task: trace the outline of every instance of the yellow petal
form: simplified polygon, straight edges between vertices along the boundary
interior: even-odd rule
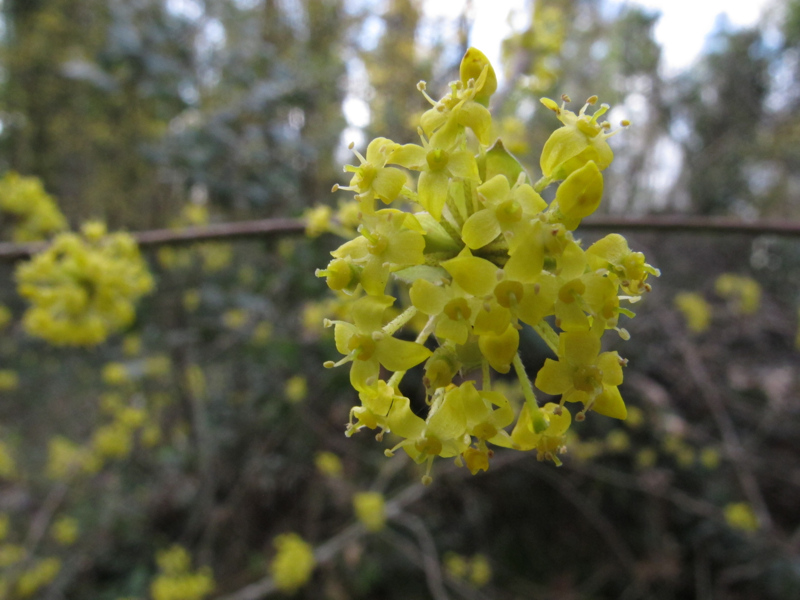
[[[613,418],[624,420],[627,416],[627,410],[623,400],[616,386],[604,385],[604,391],[596,398],[592,408],[597,413]]]
[[[572,370],[563,362],[550,359],[546,359],[545,363],[538,373],[535,382],[536,387],[548,394],[553,395],[558,395],[562,394],[572,386]]]
[[[481,353],[485,356],[492,368],[501,373],[505,373],[509,372],[511,363],[518,350],[519,342],[519,332],[513,326],[509,325],[501,335],[485,334],[480,336],[479,341],[479,346]]]
[[[413,170],[418,170],[424,167],[427,163],[426,159],[427,151],[421,146],[414,144],[407,144],[398,147],[390,154],[388,162],[392,164],[397,164]]]
[[[400,193],[407,180],[405,173],[395,168],[387,167],[380,170],[376,176],[372,186],[377,197],[387,204],[395,200]]]
[[[437,315],[441,313],[448,299],[448,295],[443,288],[423,279],[418,279],[411,287],[409,293],[412,304],[420,311],[428,315]]]
[[[601,346],[600,340],[594,333],[588,332],[566,332],[561,334],[559,341],[560,350],[559,355],[564,357],[571,366],[588,365],[595,365]]]
[[[429,172],[431,171],[423,171],[420,175],[418,185],[418,198],[420,203],[436,220],[440,220],[442,211],[447,199],[449,176],[443,171]]]
[[[510,193],[510,185],[506,177],[498,174],[479,186],[477,188],[478,193],[483,196],[492,203],[498,203],[507,199]]]
[[[590,160],[581,168],[571,173],[563,183],[557,188],[556,197],[559,208],[564,215],[571,218],[584,218],[595,212],[601,202],[603,191],[603,178],[596,163]]]
[[[462,239],[467,246],[472,249],[477,249],[482,247],[491,242],[499,236],[501,232],[501,227],[492,209],[484,209],[476,212],[469,217],[462,228]]]
[[[453,176],[465,179],[480,181],[476,159],[473,154],[467,151],[450,152],[448,161],[447,168]]]
[[[410,402],[408,398],[400,396],[396,396],[392,404],[387,420],[390,431],[404,438],[415,438],[420,436],[425,426],[425,421],[413,413],[410,407]]]
[[[485,296],[493,290],[497,283],[498,267],[489,261],[478,257],[460,255],[441,264],[450,274],[456,283],[465,291],[476,296]]]
[[[618,352],[604,352],[598,356],[597,365],[601,370],[603,374],[602,383],[612,386],[619,386],[623,381],[623,373]]]
[[[414,342],[399,340],[391,336],[387,336],[376,343],[375,358],[387,369],[391,371],[405,371],[427,359],[431,354],[430,350],[421,345]]]

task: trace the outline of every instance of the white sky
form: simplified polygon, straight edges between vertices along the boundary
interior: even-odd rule
[[[628,4],[635,4],[660,11],[662,15],[656,26],[655,37],[664,49],[664,60],[667,73],[674,73],[687,67],[695,60],[702,49],[707,35],[714,27],[715,21],[720,14],[725,13],[730,23],[736,27],[754,25],[770,0],[631,0]],[[528,0],[473,0],[472,14],[475,19],[470,44],[481,49],[493,63],[498,64],[500,42],[509,33],[509,14],[517,29],[524,27],[528,17]],[[425,13],[430,18],[455,19],[463,9],[465,0],[424,0]],[[625,4],[624,0],[611,0],[616,6]]]

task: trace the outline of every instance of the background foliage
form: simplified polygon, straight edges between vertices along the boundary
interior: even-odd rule
[[[158,289],[141,303],[134,327],[97,349],[57,349],[23,334],[12,265],[3,265],[3,301],[10,310],[0,344],[0,561],[8,597],[119,599],[157,597],[150,584],[166,572],[156,554],[178,543],[191,554],[191,572],[210,566],[217,598],[248,599],[246,586],[267,577],[275,536],[292,530],[319,548],[320,564],[298,598],[788,598],[800,595],[800,521],[798,513],[800,415],[797,337],[800,249],[796,238],[652,233],[629,236],[630,244],[664,272],[630,324],[632,340],[618,348],[630,361],[622,391],[632,412],[625,424],[596,417],[581,425],[563,468],[498,453],[489,472],[472,478],[465,470],[440,464],[433,486],[421,488],[417,466],[400,456],[390,460],[365,432],[349,440],[342,436],[353,394],[344,372],[320,368],[336,354],[328,331],[320,328],[329,291],[313,274],[337,240],[268,237],[255,241],[162,248],[147,255]],[[454,77],[471,28],[468,9],[446,27],[425,25],[421,5],[413,0],[387,0],[377,5],[336,0],[135,0],[4,0],[0,44],[0,169],[39,177],[75,227],[91,217],[128,230],[296,215],[319,201],[334,206],[345,144],[383,135],[402,143],[415,141],[412,116],[427,106],[414,86],[420,78],[439,91]],[[595,93],[635,126],[611,140],[618,158],[608,172],[604,211],[625,216],[657,213],[800,219],[800,2],[776,1],[757,29],[718,28],[702,59],[682,75],[665,76],[653,30],[659,16],[633,6],[611,9],[601,0],[539,0],[530,6],[529,27],[509,34],[503,47],[507,83],[492,104],[502,139],[537,179],[540,147],[557,123],[537,99],[569,93],[576,103]],[[352,494],[367,489],[392,497],[388,527],[368,534],[354,524]],[[727,272],[753,277],[762,287],[761,307],[750,315],[715,292],[716,277]],[[695,334],[673,307],[673,296],[687,290],[703,295],[710,311],[708,329]],[[349,124],[342,109],[358,97],[370,108],[363,132]],[[536,370],[548,353],[537,339],[521,339],[524,362]],[[338,455],[343,471],[319,468],[321,451]],[[601,236],[586,232],[584,247]],[[200,598],[185,590],[172,598]],[[2,213],[4,232],[14,218]]]

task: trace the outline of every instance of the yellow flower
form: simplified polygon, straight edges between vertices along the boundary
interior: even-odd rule
[[[319,205],[309,209],[304,212],[304,217],[306,221],[306,236],[313,238],[318,237],[329,230],[331,217],[333,211],[328,205]]]
[[[358,492],[353,497],[353,504],[357,518],[365,527],[369,532],[377,532],[384,528],[386,522],[385,501],[384,496],[378,492]]]
[[[58,558],[50,557],[38,561],[24,571],[19,577],[16,584],[16,590],[18,597],[25,598],[32,596],[36,591],[52,582],[61,570],[61,562]]]
[[[67,226],[66,219],[57,206],[53,198],[46,193],[40,180],[34,177],[24,177],[13,171],[8,171],[0,180],[0,210],[14,215],[16,221],[13,231],[14,241],[23,242],[40,240],[51,234],[64,230]]]
[[[421,344],[400,340],[382,331],[382,319],[386,309],[394,304],[394,298],[387,296],[366,296],[353,303],[352,310],[354,324],[342,321],[335,322],[335,335],[337,350],[346,355],[345,362],[352,361],[351,382],[355,390],[362,391],[369,387],[369,382],[377,377],[382,366],[391,371],[405,371],[420,363],[430,356],[431,352]]]
[[[269,565],[269,571],[277,588],[282,591],[292,593],[306,584],[310,579],[316,564],[313,548],[298,535],[294,533],[286,533],[276,537],[273,541],[277,553]]]
[[[726,521],[731,528],[746,532],[753,532],[759,530],[759,524],[758,519],[750,504],[743,502],[727,504],[724,509],[724,516]]]
[[[19,376],[15,371],[7,369],[0,369],[0,391],[11,391],[17,389],[19,386]]]
[[[157,552],[156,561],[159,568],[159,574],[151,581],[150,592],[153,600],[201,600],[209,595],[214,589],[215,585],[211,571],[207,566],[192,572],[191,568],[191,555],[182,547],[174,544],[171,548]]]
[[[348,187],[335,186],[334,191],[339,189],[353,191],[361,198],[371,200],[378,198],[385,203],[388,204],[395,200],[401,192],[406,182],[406,175],[399,169],[385,166],[391,153],[398,144],[385,138],[375,138],[368,146],[365,159],[359,152],[354,150],[356,156],[360,162],[359,166],[346,165],[344,171],[354,173]]]
[[[600,337],[611,328],[624,340],[631,336],[618,325],[620,316],[636,316],[620,302],[636,302],[651,287],[644,280],[659,273],[619,235],[608,236],[585,252],[571,231],[598,208],[603,192],[603,171],[612,160],[607,123],[597,123],[608,106],[586,116],[594,96],[577,115],[544,99],[565,125],[550,137],[540,157],[544,175],[535,185],[501,139],[492,142],[492,123],[487,101],[496,88],[496,76],[484,54],[470,48],[462,60],[458,81],[450,82],[449,92],[438,101],[428,96],[424,81],[417,86],[432,106],[419,117],[420,144],[400,145],[385,138],[373,139],[359,165],[345,167],[353,176],[348,189],[357,195],[332,218],[330,209],[317,209],[326,229],[349,239],[333,252],[327,267],[316,272],[336,294],[325,309],[337,318],[324,323],[334,327],[335,348],[345,356],[337,362],[326,361],[327,368],[350,364],[350,381],[361,402],[350,410],[347,437],[364,428],[377,430],[377,440],[390,433],[400,438],[386,456],[401,448],[426,470],[422,482],[428,484],[434,457],[451,457],[474,474],[488,469],[493,452],[488,445],[536,451],[538,458],[559,462],[572,416],[561,405],[570,400],[585,405],[575,419],[582,420],[588,410],[622,419],[628,414],[617,387],[622,381],[621,359],[615,352],[600,353]],[[546,392],[562,395],[561,403],[540,408],[518,349],[527,325],[558,355],[541,369],[535,383]],[[422,376],[428,409],[420,413],[400,391],[400,384],[411,368],[425,361]],[[513,366],[525,404],[513,403],[493,380],[493,372],[510,373]],[[387,203],[409,201],[411,207],[375,211],[375,197]],[[562,180],[549,207],[540,194],[551,182]],[[304,313],[304,327],[319,319],[319,304]],[[397,333],[403,329],[417,337],[412,343]],[[620,448],[621,434],[612,436],[611,445]],[[605,449],[600,442],[591,449],[595,454]],[[459,374],[468,383],[453,384]],[[479,378],[468,374],[480,369]]]
[[[230,309],[224,312],[222,316],[223,323],[227,329],[237,330],[242,328],[247,324],[249,316],[247,311],[243,309],[236,308]]]
[[[13,314],[7,306],[0,304],[0,330],[5,328],[9,324],[13,318]]]
[[[613,161],[613,153],[606,140],[611,134],[598,120],[610,107],[604,103],[591,117],[585,114],[589,106],[596,103],[597,97],[591,97],[577,115],[571,111],[565,109],[566,100],[560,107],[553,100],[546,98],[541,99],[542,104],[554,112],[563,125],[552,134],[545,144],[541,156],[540,165],[543,175],[555,181],[563,179],[586,165],[589,161],[593,161],[599,170],[603,170]]]
[[[715,282],[715,292],[721,297],[730,301],[735,312],[744,315],[751,315],[758,311],[761,295],[761,287],[754,279],[744,276],[738,276],[730,273],[726,273],[719,276]]]
[[[329,477],[337,479],[342,476],[344,469],[341,461],[337,455],[331,452],[325,451],[316,453],[314,460],[317,470]]]
[[[601,414],[620,419],[625,419],[627,414],[626,408],[617,388],[623,381],[622,362],[617,352],[608,352],[600,353],[600,340],[593,332],[564,332],[559,337],[558,362],[547,358],[544,365],[537,375],[535,385],[546,393],[554,395],[562,394],[562,401],[584,403],[584,411],[591,409]]]
[[[674,305],[684,316],[691,331],[696,333],[700,333],[708,329],[711,319],[711,307],[700,294],[692,292],[679,292],[674,298]]]
[[[131,381],[130,376],[126,367],[124,364],[117,362],[111,362],[103,366],[102,373],[102,377],[104,382],[109,385],[116,386],[123,385]]]
[[[307,396],[308,390],[308,386],[305,377],[297,375],[287,379],[285,386],[285,393],[288,400],[292,403],[297,403],[303,400]]]
[[[65,516],[60,518],[54,522],[51,528],[51,534],[56,541],[60,544],[66,546],[72,545],[77,540],[79,533],[79,522],[73,517],[69,517]]]
[[[100,223],[87,223],[83,229],[83,235],[68,233],[58,235],[49,247],[18,267],[16,273],[19,293],[31,303],[22,320],[27,332],[57,345],[91,346],[102,342],[110,335],[128,326],[134,320],[136,300],[153,290],[153,280],[133,238],[125,233],[105,234],[105,226]]]

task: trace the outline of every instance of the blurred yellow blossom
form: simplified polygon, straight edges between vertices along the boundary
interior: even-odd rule
[[[64,230],[67,226],[66,219],[59,209],[54,199],[46,193],[39,178],[22,176],[15,172],[9,170],[0,180],[0,210],[15,216],[16,221],[13,228],[13,240],[19,242],[23,242],[40,240],[51,234]]]
[[[630,447],[631,442],[627,433],[620,429],[613,429],[606,437],[606,444],[608,449],[612,452],[621,453],[627,451]]]
[[[724,509],[724,516],[726,521],[731,528],[747,532],[755,532],[759,527],[758,518],[750,505],[746,502],[737,502],[726,505]]]
[[[16,592],[19,597],[24,598],[30,597],[40,589],[53,581],[61,569],[61,562],[58,558],[50,557],[38,561],[24,571],[19,577],[16,584]]]
[[[711,318],[711,307],[700,294],[692,292],[679,292],[674,299],[674,305],[683,315],[686,319],[688,328],[695,333],[700,333],[706,330],[709,326]]]
[[[4,441],[0,440],[0,477],[5,478],[10,478],[16,473],[16,464],[9,447]]]
[[[201,600],[211,594],[215,586],[211,571],[207,566],[191,572],[191,556],[183,547],[176,545],[166,550],[159,551],[156,556],[156,561],[159,568],[159,573],[152,581],[150,585],[150,592],[153,600]]]
[[[239,308],[233,308],[235,309],[230,309],[224,312],[222,316],[223,323],[226,328],[236,330],[240,329],[246,325],[248,321],[248,313],[246,310]]]
[[[747,276],[741,276],[730,273],[726,273],[719,276],[715,282],[715,292],[721,297],[729,301],[734,311],[739,314],[750,315],[758,311],[760,304],[761,292],[761,288],[757,281]]]
[[[265,320],[259,322],[253,329],[251,337],[252,342],[257,345],[262,346],[266,344],[271,339],[274,327],[271,322]]]
[[[652,468],[656,464],[658,457],[658,453],[654,448],[646,447],[638,451],[636,455],[636,462],[638,468],[645,469]]]
[[[377,532],[384,528],[386,521],[385,500],[383,495],[378,492],[359,492],[353,495],[353,503],[356,515],[358,519],[365,527],[369,532]]]
[[[189,289],[184,292],[183,297],[183,305],[186,311],[191,313],[196,311],[200,304],[201,300],[201,295],[199,289]]]
[[[47,248],[34,256],[30,261],[21,263],[15,270],[19,293],[31,303],[23,318],[23,324],[29,333],[57,345],[91,346],[103,342],[109,335],[129,326],[135,316],[135,303],[144,295],[152,291],[154,283],[134,238],[125,233],[106,234],[105,225],[97,221],[84,224],[81,235],[70,233],[59,234]]]
[[[329,477],[336,478],[340,478],[343,473],[343,466],[339,457],[334,453],[327,451],[322,451],[317,453],[316,454],[314,460],[316,468],[323,474]]]
[[[26,555],[26,551],[22,546],[15,544],[2,544],[0,547],[0,568],[5,568],[20,562]]]
[[[303,400],[307,396],[308,390],[307,382],[304,376],[300,375],[296,375],[291,377],[286,381],[284,390],[288,400],[293,403],[297,403]]]
[[[51,534],[56,541],[60,544],[66,546],[72,545],[77,539],[79,534],[79,524],[77,519],[73,517],[65,516],[56,520],[51,527]]]
[[[704,447],[700,454],[700,461],[703,466],[709,470],[713,470],[717,468],[721,461],[720,451],[715,448],[711,447]]]
[[[0,391],[11,391],[17,389],[19,386],[19,376],[15,371],[8,369],[0,369]]]
[[[316,566],[316,561],[312,547],[295,533],[286,533],[277,536],[273,541],[277,553],[269,565],[269,571],[277,588],[282,591],[291,593],[297,590],[308,582]]]
[[[122,349],[124,355],[131,357],[138,355],[141,352],[142,344],[141,336],[134,334],[130,334],[123,337]]]
[[[118,362],[111,362],[103,366],[102,373],[103,380],[107,385],[118,386],[123,385],[130,382],[130,375],[125,365]]]
[[[0,304],[0,329],[5,328],[11,321],[13,317],[13,313],[11,311],[6,305]]]

